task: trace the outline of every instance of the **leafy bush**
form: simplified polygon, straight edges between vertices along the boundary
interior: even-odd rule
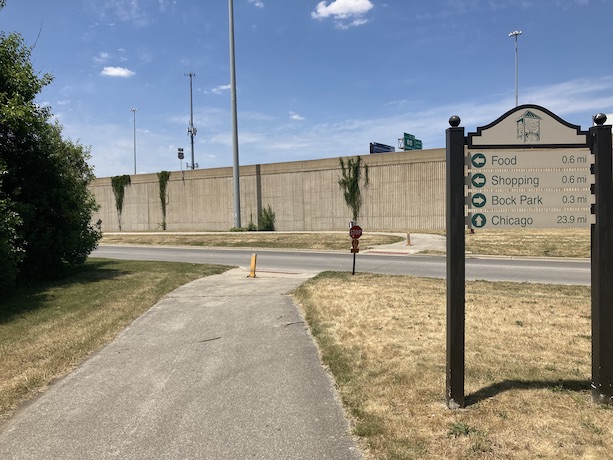
[[[62,127],[52,120],[51,110],[36,103],[35,98],[53,78],[48,74],[41,75],[33,69],[30,59],[32,48],[26,47],[20,35],[14,33],[6,35],[0,32],[0,159],[4,172],[0,185],[2,214],[2,258],[9,254],[4,269],[11,273],[18,266],[17,278],[30,279],[57,277],[68,267],[82,264],[97,244],[101,236],[100,231],[91,224],[92,215],[97,206],[88,185],[94,177],[92,168],[87,164],[90,154],[89,149],[69,140],[62,139]]]
[[[276,215],[269,204],[268,207],[261,210],[258,217],[258,230],[263,231],[275,231],[275,225]]]
[[[257,226],[253,221],[253,214],[250,214],[250,221],[246,228],[247,231],[256,231],[258,230]]]

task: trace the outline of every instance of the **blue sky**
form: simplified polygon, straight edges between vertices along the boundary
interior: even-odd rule
[[[611,45],[612,0],[234,0],[239,152],[241,165],[247,165],[368,154],[369,141],[394,145],[405,131],[422,140],[424,148],[444,147],[448,118],[457,113],[468,132],[492,121],[515,105],[515,47],[510,32],[519,29],[519,104],[540,104],[568,121],[587,128],[596,112],[613,113],[613,52]],[[35,45],[32,58],[36,71],[53,73],[55,80],[40,95],[38,103],[50,105],[68,137],[90,147],[96,175],[102,177],[133,173],[133,108],[136,108],[137,173],[180,170],[177,148],[182,147],[190,161],[190,144],[187,129],[190,115],[189,78],[184,75],[192,71],[196,161],[201,168],[232,166],[232,134],[227,0],[9,0],[0,14],[0,31],[21,33],[28,45]]]

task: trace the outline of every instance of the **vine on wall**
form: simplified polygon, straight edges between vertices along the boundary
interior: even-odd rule
[[[159,182],[159,189],[162,213],[163,217],[162,225],[162,229],[166,231],[166,209],[167,203],[166,196],[167,184],[169,180],[171,172],[165,171],[161,171],[157,173]]]
[[[357,222],[363,201],[360,188],[360,181],[362,174],[362,169],[364,173],[364,187],[367,188],[369,184],[368,164],[362,168],[362,159],[359,155],[355,160],[349,157],[346,164],[342,158],[338,158],[341,169],[342,177],[337,181],[343,192],[345,201],[347,205],[352,211],[352,220]]]
[[[120,176],[112,176],[111,181],[112,187],[115,198],[115,202],[118,218],[119,228],[120,232],[122,230],[121,219],[124,201],[125,187],[131,183],[130,175],[122,175]]]

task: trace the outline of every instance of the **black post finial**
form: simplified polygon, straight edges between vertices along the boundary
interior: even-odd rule
[[[461,121],[460,117],[456,115],[450,117],[449,122],[450,126],[454,127],[454,128],[459,126]]]
[[[607,117],[606,115],[602,113],[599,113],[593,116],[593,121],[594,121],[596,125],[601,126],[607,121]]]

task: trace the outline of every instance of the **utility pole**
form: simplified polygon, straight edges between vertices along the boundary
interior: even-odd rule
[[[190,123],[187,130],[187,134],[190,136],[191,146],[191,170],[195,169],[197,165],[196,165],[194,157],[194,137],[196,136],[197,130],[194,126],[193,121],[193,102],[192,79],[195,75],[195,73],[191,72],[184,75],[189,77],[190,81]]]
[[[131,108],[130,111],[133,112],[133,146],[134,166],[134,174],[135,176],[137,172],[136,161],[136,118],[136,114],[137,108]]]

